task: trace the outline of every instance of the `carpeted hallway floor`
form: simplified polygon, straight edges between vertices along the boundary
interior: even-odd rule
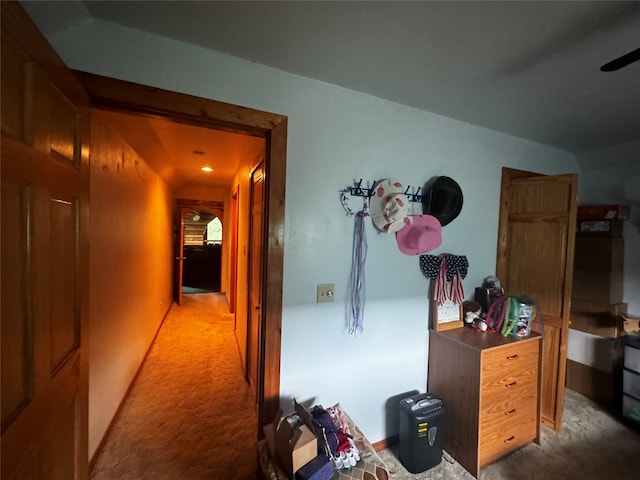
[[[244,382],[240,359],[233,329],[233,315],[229,314],[225,296],[218,293],[186,295],[182,306],[173,305],[160,331],[127,401],[91,473],[91,480],[224,480],[256,478],[257,463],[255,443],[257,439],[257,418],[249,386]]]

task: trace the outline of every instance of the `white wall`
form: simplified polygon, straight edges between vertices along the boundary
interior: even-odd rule
[[[486,275],[494,274],[501,166],[552,174],[579,171],[572,154],[280,71],[171,40],[99,22],[89,22],[54,39],[52,43],[65,62],[72,68],[289,116],[288,141],[282,339],[281,391],[283,397],[329,405],[340,401],[371,441],[376,442],[397,432],[385,428],[385,402],[394,395],[413,390],[426,390],[428,331],[427,282],[420,272],[417,258],[400,254],[392,237],[376,233],[369,221],[366,227],[369,249],[366,267],[367,294],[363,334],[354,337],[344,333],[346,289],[350,266],[353,219],[346,217],[338,200],[338,191],[357,179],[372,180],[389,177],[417,187],[434,175],[451,175],[461,186],[466,199],[461,215],[443,230],[443,246],[433,253],[447,252],[468,255],[471,269],[464,283],[467,298]],[[334,304],[315,304],[317,283],[336,283],[336,295]],[[285,411],[292,406],[283,400]]]

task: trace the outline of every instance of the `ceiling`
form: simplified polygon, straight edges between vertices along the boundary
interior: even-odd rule
[[[391,101],[577,153],[585,152],[640,139],[640,61],[614,72],[600,72],[599,66],[640,47],[640,2],[602,1],[435,2],[267,1],[151,1],[21,2],[45,35],[50,38],[84,21],[107,21],[177,39],[296,74],[352,89]],[[202,150],[196,143],[163,127],[156,135],[179,136],[184,142],[184,151]]]
[[[144,159],[146,163],[176,190],[183,186],[229,187],[236,173],[244,167],[248,168],[264,155],[265,139],[258,137],[178,123],[160,117],[140,116],[109,111],[97,112],[103,123],[113,129]],[[201,167],[211,167],[213,172],[202,171]]]

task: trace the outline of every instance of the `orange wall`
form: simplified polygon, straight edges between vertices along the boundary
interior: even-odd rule
[[[174,200],[171,190],[146,163],[112,131],[99,121],[100,112],[92,112],[90,222],[90,354],[89,377],[89,456],[92,457],[131,383],[172,301],[172,215]]]

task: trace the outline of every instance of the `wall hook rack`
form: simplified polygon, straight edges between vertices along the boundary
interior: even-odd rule
[[[354,181],[352,186],[348,187],[349,195],[369,198],[374,195],[374,188],[375,182],[371,182],[367,181],[366,187],[362,186],[363,178],[358,181]],[[417,190],[408,185],[403,193],[405,194],[410,202],[424,202],[428,200],[428,195],[420,195],[421,187],[417,187]]]

